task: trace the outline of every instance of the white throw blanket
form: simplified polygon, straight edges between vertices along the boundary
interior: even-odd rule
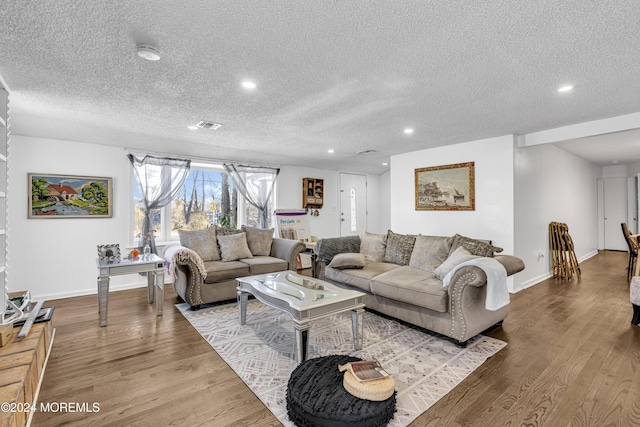
[[[456,271],[460,268],[466,266],[476,266],[483,270],[487,277],[487,287],[485,303],[485,308],[491,311],[495,311],[509,304],[510,299],[506,281],[507,277],[507,273],[505,267],[499,262],[492,258],[486,257],[481,257],[466,261],[458,265],[453,269],[444,277],[443,282],[444,287],[448,289],[451,280]]]
[[[165,248],[164,255],[165,260],[164,264],[167,274],[174,279],[176,278],[175,269],[178,262],[190,261],[195,264],[201,275],[206,276],[206,269],[201,259],[194,251],[179,245],[172,245]]]

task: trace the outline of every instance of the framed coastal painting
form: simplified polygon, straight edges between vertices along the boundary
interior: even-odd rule
[[[29,173],[28,178],[29,193],[28,198],[28,218],[109,218],[113,216],[112,178],[69,175],[61,175]]]
[[[461,163],[415,169],[415,210],[475,210],[475,179],[474,162]]]

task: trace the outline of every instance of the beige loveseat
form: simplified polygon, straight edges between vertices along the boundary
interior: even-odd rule
[[[165,248],[164,256],[168,271],[174,282],[174,288],[179,296],[190,305],[192,310],[199,309],[201,304],[223,301],[236,298],[236,278],[246,276],[295,269],[297,255],[307,248],[301,241],[273,238],[273,229],[266,230],[244,226],[240,229],[232,229],[216,227],[193,231],[179,230],[180,244],[172,244]]]
[[[449,337],[458,345],[464,346],[470,338],[502,322],[507,315],[509,297],[506,288],[506,277],[524,269],[524,263],[519,258],[508,255],[493,255],[503,250],[487,242],[456,235],[451,237],[402,235],[389,230],[387,234],[365,233],[364,237],[352,236],[319,240],[315,248],[316,256],[321,265],[320,278],[339,286],[366,292],[365,303],[367,308]],[[490,273],[491,285],[488,293],[486,271]]]

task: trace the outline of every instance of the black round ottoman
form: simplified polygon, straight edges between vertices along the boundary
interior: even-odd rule
[[[373,401],[360,399],[347,392],[343,386],[343,373],[338,371],[338,365],[361,360],[354,357],[342,355],[332,355],[304,361],[293,371],[288,382],[287,395],[287,407],[289,418],[298,426],[310,427],[321,426],[333,427],[376,426],[385,426],[393,417],[396,407],[396,398],[395,394],[383,401]]]

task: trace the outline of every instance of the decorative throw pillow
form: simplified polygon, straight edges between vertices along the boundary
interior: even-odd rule
[[[360,253],[341,253],[334,256],[332,260],[328,266],[332,268],[339,269],[362,269],[365,265],[365,255]]]
[[[457,266],[462,263],[471,259],[480,258],[480,256],[472,255],[468,250],[463,247],[458,247],[440,266],[435,269],[434,274],[435,277],[441,280],[443,280],[445,276]]]
[[[220,260],[220,256],[217,244],[216,235],[216,229],[212,227],[200,230],[178,230],[179,237],[181,245],[196,252],[203,261],[215,261]]]
[[[409,266],[430,272],[432,272],[447,259],[453,238],[452,237],[430,236],[418,235],[416,239],[410,260]]]
[[[273,238],[274,229],[263,229],[242,225],[242,231],[246,232],[246,237],[249,249],[254,256],[266,256],[270,255]]]
[[[242,233],[243,231],[239,229],[222,227],[215,227],[217,236],[224,236]]]
[[[366,260],[370,262],[380,262],[384,261],[386,249],[387,235],[385,234],[378,234],[365,232],[362,238],[360,246],[360,253],[364,255]]]
[[[410,260],[416,236],[397,234],[388,229],[386,248],[384,261],[400,265],[408,265]]]
[[[495,253],[499,253],[503,251],[504,248],[496,247],[485,241],[470,238],[457,234],[453,236],[453,240],[449,254],[451,255],[457,248],[461,246],[468,250],[471,254],[486,257],[493,257]]]
[[[246,233],[241,233],[239,234],[232,234],[225,236],[218,236],[218,243],[220,247],[222,261],[234,261],[246,258],[254,258],[248,247],[246,237]]]

